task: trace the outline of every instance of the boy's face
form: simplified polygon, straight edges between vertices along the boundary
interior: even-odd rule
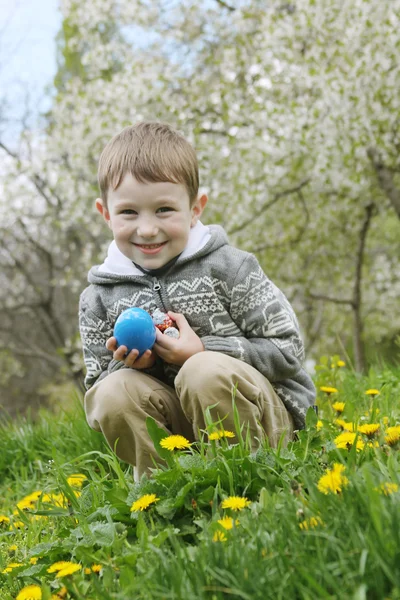
[[[126,174],[116,190],[109,190],[107,208],[101,199],[96,199],[96,207],[101,214],[112,231],[116,243],[120,251],[132,261],[146,269],[156,269],[163,266],[183,251],[187,243],[191,227],[195,225],[207,202],[207,196],[203,195],[190,207],[189,196],[184,185],[167,182],[151,183],[140,183],[130,174]]]

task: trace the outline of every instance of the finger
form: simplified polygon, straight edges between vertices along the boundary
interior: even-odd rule
[[[139,369],[147,368],[147,367],[151,366],[152,360],[152,356],[153,354],[151,350],[147,350],[139,357],[134,361],[133,367]]]
[[[124,361],[126,366],[131,367],[133,366],[139,354],[138,350],[134,349],[130,351],[128,355],[125,359],[125,361]]]
[[[126,346],[122,345],[121,345],[114,351],[113,358],[116,360],[124,360],[125,357],[128,349],[127,348]]]
[[[169,310],[168,314],[171,318],[172,320],[176,322],[176,326],[177,325],[179,330],[184,327],[189,325],[184,315],[180,313],[175,313]]]
[[[110,337],[106,342],[106,348],[109,350],[114,352],[117,348],[117,341],[115,337]]]

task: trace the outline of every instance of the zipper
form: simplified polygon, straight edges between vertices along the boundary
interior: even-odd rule
[[[153,285],[153,291],[159,291],[161,288],[161,286],[158,280],[156,279],[155,278]]]

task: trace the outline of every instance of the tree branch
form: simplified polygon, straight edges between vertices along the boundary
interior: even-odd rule
[[[396,187],[392,170],[385,165],[379,152],[376,148],[371,147],[367,149],[367,154],[375,170],[380,187],[390,201],[397,215],[400,220],[400,189]]]
[[[232,6],[227,4],[224,0],[215,0],[218,4],[232,12],[236,10],[236,8]]]
[[[249,225],[253,223],[254,220],[271,207],[282,198],[292,194],[293,193],[298,193],[310,180],[310,178],[306,178],[297,185],[292,188],[279,192],[274,195],[273,199],[268,202],[265,202],[259,210],[255,212],[252,216],[239,225],[228,231],[229,234],[233,234],[243,230]]]
[[[320,294],[308,293],[309,297],[314,298],[312,299],[322,300],[330,302],[337,304],[349,305],[349,306],[353,307],[353,299],[347,299],[337,298],[322,294]]]

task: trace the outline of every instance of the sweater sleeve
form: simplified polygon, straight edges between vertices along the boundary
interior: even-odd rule
[[[267,277],[262,270],[256,258],[252,255],[248,255],[241,265],[234,282],[231,295],[230,312],[231,317],[237,326],[243,333],[243,337],[235,336],[224,337],[211,335],[201,338],[206,350],[217,351],[227,354],[250,364],[260,372],[272,383],[292,378],[299,372],[304,356],[304,347],[300,336],[298,323],[294,312],[290,304],[282,292]]]
[[[106,342],[113,334],[113,324],[99,317],[83,302],[81,298],[79,309],[79,326],[83,352],[84,361],[86,369],[86,376],[84,382],[85,387],[87,390],[95,384],[111,373],[123,368],[129,368],[121,361],[112,359],[112,352],[106,348]],[[156,377],[159,376],[160,364],[158,360],[152,368],[142,370],[145,372]]]

